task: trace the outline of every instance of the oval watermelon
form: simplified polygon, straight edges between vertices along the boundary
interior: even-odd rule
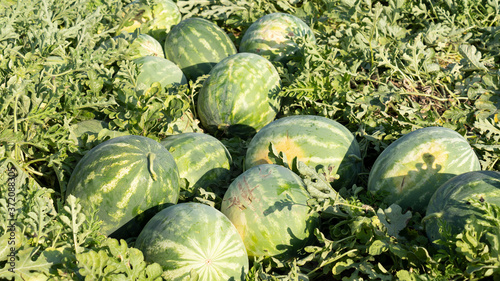
[[[161,57],[161,58],[165,57],[163,49],[160,43],[155,39],[149,35],[145,34],[140,34],[135,37],[135,35],[132,35],[131,42],[129,46],[126,58],[130,60],[134,60],[146,56],[152,56]]]
[[[218,26],[214,23],[205,19],[199,18],[188,18],[175,25],[168,34],[164,46],[164,50],[166,58],[176,63],[190,80],[194,80],[201,75],[208,74],[212,68],[214,66],[223,59],[237,52],[236,48],[227,34]]]
[[[442,223],[450,227],[451,234],[455,235],[463,231],[466,223],[467,219],[473,219],[477,221],[482,219],[482,213],[470,204],[469,200],[476,200],[496,205],[500,207],[500,172],[494,171],[473,171],[458,175],[448,180],[438,188],[431,198],[427,207],[426,216],[423,220],[425,223],[425,228],[427,235],[431,242],[436,240],[442,238],[439,230]]]
[[[167,280],[245,280],[249,265],[248,256],[241,238],[234,226],[220,211],[206,204],[192,203],[182,203],[166,208],[155,215],[147,224],[141,232],[136,241],[135,247],[143,251],[146,261],[159,263],[164,269],[163,277]],[[200,279],[190,279],[190,272],[196,273]]]
[[[410,208],[418,212],[424,212],[432,195],[441,184],[456,175],[471,171],[481,170],[478,158],[468,142],[462,135],[450,129],[442,127],[426,127],[407,134],[390,144],[376,159],[369,175],[368,182],[368,189],[375,194],[381,194],[384,198],[384,202],[390,205],[394,203],[399,204],[403,209]]]
[[[121,24],[121,28],[117,33],[125,32],[132,33],[139,28],[141,33],[150,35],[163,45],[166,36],[173,26],[177,24],[181,21],[182,16],[175,2],[168,0],[137,0],[125,6],[124,10],[123,21]]]
[[[249,169],[236,178],[230,185],[223,198],[221,210],[232,222],[240,234],[250,257],[266,257],[273,256],[283,258],[290,258],[296,255],[298,251],[311,242],[312,234],[318,222],[316,214],[312,212],[306,202],[311,198],[302,179],[290,170],[282,166],[271,164],[263,164]]]
[[[181,186],[181,195],[184,197],[189,197],[195,194],[196,190],[200,187],[206,189],[209,187],[218,185],[222,182],[229,180],[232,161],[230,153],[221,141],[207,134],[190,132],[170,136],[162,140],[161,144],[168,149],[173,156],[178,166],[180,178],[187,180],[188,186]]]
[[[226,134],[247,137],[252,135],[274,119],[280,107],[280,101],[278,95],[281,88],[281,79],[276,69],[268,60],[255,54],[247,53],[238,53],[222,60],[210,71],[210,75],[201,88],[198,98],[198,112],[201,123],[209,132],[215,133],[219,130]]]
[[[270,60],[277,61],[286,61],[299,50],[299,46],[294,41],[295,38],[300,37],[304,40],[316,41],[315,36],[311,28],[303,21],[299,18],[290,14],[282,13],[271,13],[260,18],[252,24],[245,33],[241,41],[239,49],[240,52],[252,52],[263,56]]]
[[[131,237],[137,235],[144,224],[160,209],[177,202],[179,194],[179,173],[174,159],[168,150],[158,142],[147,137],[128,135],[114,138],[101,143],[86,153],[76,166],[69,180],[66,192],[67,195],[71,194],[80,199],[83,210],[89,211],[98,208],[97,216],[103,221],[101,228],[102,234],[118,237]]]
[[[271,142],[278,152],[283,152],[290,162],[295,156],[300,161],[313,168],[318,172],[321,170],[329,174],[338,174],[340,178],[332,183],[333,188],[350,188],[355,181],[361,168],[361,154],[359,145],[353,134],[343,125],[333,120],[321,116],[305,115],[296,115],[282,118],[272,122],[261,130],[253,137],[248,146],[246,155],[245,164],[245,169],[261,164],[268,163],[272,163],[273,160],[269,158],[269,147]]]
[[[150,88],[152,84],[156,82],[160,83],[161,87],[166,87],[170,85],[182,85],[187,83],[187,79],[179,67],[174,63],[164,58],[155,56],[145,56],[135,59],[134,61],[138,66],[138,73],[136,83],[136,91],[142,92]]]

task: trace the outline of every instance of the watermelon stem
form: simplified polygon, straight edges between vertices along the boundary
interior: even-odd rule
[[[155,154],[151,152],[149,152],[147,156],[148,160],[148,169],[150,173],[153,180],[154,181],[158,180],[157,179],[157,176],[153,168],[153,162],[155,158]]]

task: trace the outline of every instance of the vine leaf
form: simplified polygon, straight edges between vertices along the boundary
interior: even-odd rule
[[[467,45],[463,44],[465,45],[460,45],[459,49],[460,53],[464,58],[461,60],[461,64],[465,66],[463,70],[467,71],[486,70],[487,70],[486,66],[480,61],[482,56],[480,52],[472,45]]]
[[[33,258],[38,250],[38,248],[31,247],[27,247],[18,251],[16,255],[16,260],[14,264],[6,263],[5,267],[0,270],[0,275],[6,278],[10,278],[15,277],[15,280],[35,280],[43,274],[49,275],[49,271],[52,265],[52,263],[48,261],[44,255],[41,255],[34,260]]]
[[[383,223],[387,230],[388,235],[398,237],[400,231],[404,229],[412,216],[411,212],[407,211],[406,213],[402,214],[402,209],[398,204],[393,204],[384,210],[378,208],[377,215],[382,224]]]

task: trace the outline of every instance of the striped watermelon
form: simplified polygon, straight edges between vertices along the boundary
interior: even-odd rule
[[[221,210],[232,222],[240,234],[250,257],[256,257],[273,256],[286,259],[294,257],[298,251],[311,242],[313,231],[318,222],[316,214],[311,212],[306,202],[311,198],[302,179],[290,170],[282,166],[271,164],[263,164],[249,169],[236,178],[229,186],[223,198]]]
[[[145,56],[135,59],[134,61],[139,67],[139,73],[136,82],[136,91],[141,92],[150,88],[152,84],[156,82],[160,83],[161,87],[166,87],[170,85],[181,85],[187,83],[187,79],[179,67],[172,62],[164,58],[155,56]]]
[[[265,163],[272,163],[272,159],[268,157],[271,142],[278,152],[283,152],[289,161],[295,157],[309,166],[314,168],[319,172],[323,171],[331,175],[338,174],[340,178],[332,183],[333,188],[339,188],[343,187],[350,188],[355,181],[361,168],[361,155],[358,143],[351,132],[343,125],[333,120],[324,117],[311,115],[296,115],[282,118],[272,122],[261,130],[253,137],[248,146],[246,155],[245,164],[246,169]]]
[[[255,54],[247,53],[238,53],[222,60],[210,71],[210,75],[201,88],[198,98],[198,114],[202,125],[210,132],[214,133],[219,130],[230,135],[235,135],[245,137],[253,134],[274,119],[280,107],[278,94],[281,88],[281,79],[276,69],[268,60]]]
[[[156,214],[146,225],[136,240],[135,247],[143,251],[146,261],[159,263],[163,268],[164,272],[162,276],[166,280],[245,280],[249,265],[248,257],[242,240],[232,223],[221,212],[214,208],[203,204],[189,202],[191,203],[181,203],[169,207]],[[191,272],[197,274],[199,279],[190,277]]]
[[[451,228],[451,232],[455,235],[463,231],[466,223],[467,219],[472,218],[476,221],[482,220],[482,214],[471,205],[467,200],[477,200],[500,206],[500,172],[494,171],[473,171],[458,175],[448,180],[438,188],[431,198],[427,207],[426,216],[423,220],[428,238],[432,241],[442,238],[439,231],[440,225],[440,221],[443,222]]]
[[[135,37],[132,34],[131,42],[128,49],[127,55],[127,59],[132,60],[147,56],[165,57],[164,52],[160,43],[155,39],[149,35],[145,34],[140,34]]]
[[[466,172],[480,170],[480,164],[477,156],[466,139],[458,133],[450,129],[442,127],[426,127],[407,134],[390,144],[377,158],[370,172],[368,182],[368,188],[372,193],[384,195],[384,202],[389,205],[395,203],[400,205],[403,209],[410,208],[418,212],[424,212],[432,195],[441,184],[456,175]]]
[[[239,49],[240,52],[250,52],[258,54],[274,61],[286,61],[299,50],[299,46],[293,41],[300,36],[304,40],[316,41],[315,36],[311,28],[303,21],[299,18],[290,14],[282,13],[271,13],[260,18],[252,24],[245,33],[241,41]]]
[[[177,203],[179,192],[179,173],[174,159],[168,150],[158,142],[147,137],[128,135],[114,138],[101,143],[86,153],[76,166],[69,180],[66,195],[72,194],[79,199],[84,211],[98,209],[98,218],[103,221],[101,230],[102,234],[120,237],[131,237],[137,235],[142,227],[152,215],[169,204]]]
[[[210,186],[216,186],[225,181],[229,180],[232,160],[229,152],[222,142],[208,134],[189,132],[171,136],[161,141],[161,144],[168,149],[173,156],[178,166],[180,178],[187,180],[188,186],[181,186],[181,195],[187,197],[194,195],[195,191],[200,187],[206,189]]]
[[[124,9],[124,15],[122,25],[121,23],[121,28],[118,33],[123,32],[133,33],[136,29],[140,28],[140,33],[149,34],[161,43],[163,43],[167,34],[174,25],[178,24],[181,20],[182,16],[178,7],[172,0],[138,0],[127,5]]]
[[[183,20],[178,24],[168,33],[164,46],[164,51],[167,59],[171,60],[178,65],[189,79],[194,80],[199,76],[209,73],[212,67],[223,59],[237,52],[236,48],[227,34],[218,26],[214,23],[202,18],[189,18]]]

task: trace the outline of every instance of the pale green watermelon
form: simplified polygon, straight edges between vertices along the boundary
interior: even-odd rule
[[[182,20],[179,24],[174,26],[167,36],[164,46],[165,57],[177,64],[182,70],[188,79],[194,80],[201,75],[208,74],[212,68],[214,66],[223,59],[237,52],[236,47],[224,30],[212,22],[201,18],[190,18]]]
[[[164,271],[163,276],[165,280],[177,281],[186,280],[244,280],[249,268],[249,260],[242,240],[234,226],[221,212],[210,206],[198,203],[180,203],[169,207],[156,214],[147,224],[137,238],[135,246],[143,252],[146,261],[160,264]],[[199,279],[190,278],[190,272],[197,274]]]
[[[160,83],[161,87],[166,87],[170,85],[176,86],[177,85],[182,85],[187,83],[187,79],[179,67],[172,62],[164,58],[155,56],[145,56],[135,59],[134,61],[139,67],[139,71],[136,82],[136,91],[141,92],[150,88],[152,84],[156,82]]]
[[[432,242],[442,237],[439,231],[441,225],[450,227],[451,234],[455,235],[463,231],[466,223],[468,219],[479,221],[484,219],[482,213],[470,204],[469,200],[481,201],[496,205],[500,207],[500,172],[496,171],[475,171],[463,173],[448,180],[438,188],[431,198],[427,207],[426,216],[423,220],[428,238]],[[500,251],[500,248],[495,251]]]
[[[202,125],[213,134],[219,131],[229,135],[234,135],[244,137],[250,136],[272,121],[273,121],[280,108],[280,99],[278,95],[281,88],[281,79],[275,67],[266,59],[255,54],[247,53],[238,53],[222,60],[210,71],[208,79],[204,83],[200,91],[197,104],[198,114]]]
[[[183,133],[176,135],[170,136],[162,140],[161,144],[166,147],[173,156],[177,164],[180,177],[187,181],[188,186],[181,186],[181,195],[188,197],[195,194],[196,190],[200,188],[208,189],[210,187],[215,187],[228,180],[229,181],[232,161],[231,155],[223,143],[214,137],[207,134],[206,133]]]
[[[316,214],[311,211],[306,202],[311,198],[302,179],[292,171],[282,166],[271,164],[262,164],[254,167],[244,172],[231,183],[224,196],[220,210],[231,220],[241,236],[250,257],[266,257],[273,256],[286,259],[296,256],[298,251],[310,243],[313,236],[313,231],[318,222]]]
[[[390,205],[394,203],[399,205],[404,209],[411,208],[415,211],[425,212],[430,199],[439,186],[454,176],[467,172],[481,170],[479,159],[466,139],[458,133],[450,129],[442,127],[427,127],[413,131],[403,136],[392,143],[378,156],[371,169],[368,180],[368,188],[372,193],[379,194],[384,198],[384,202]]]
[[[283,152],[289,162],[296,158],[317,171],[327,173],[332,176],[338,174],[339,178],[333,182],[332,186],[338,189],[343,187],[350,188],[355,181],[361,169],[361,154],[359,145],[353,134],[343,125],[333,120],[324,117],[311,115],[299,115],[285,117],[274,121],[262,129],[253,137],[248,146],[245,161],[245,169],[267,163],[273,163],[273,159],[269,157],[269,147],[272,142],[277,152]]]
[[[88,212],[97,208],[97,215],[103,222],[101,229],[102,234],[118,237],[132,237],[137,235],[142,227],[157,211],[171,204],[176,204],[179,196],[179,175],[177,166],[174,159],[168,150],[155,140],[140,136],[128,135],[113,138],[98,145],[86,153],[76,166],[70,178],[67,186],[66,195],[72,194],[79,199],[84,211]]]
[[[161,44],[155,39],[149,35],[145,34],[140,34],[136,36],[134,34],[130,39],[130,44],[127,53],[126,57],[130,60],[134,60],[146,56],[154,56],[164,58],[165,56]]]
[[[284,13],[271,13],[260,18],[251,25],[245,33],[241,41],[239,49],[240,52],[252,52],[263,56],[270,60],[279,61],[286,61],[299,50],[299,46],[293,41],[295,38],[300,37],[304,40],[316,41],[315,36],[311,28],[303,21],[299,18],[290,14]]]
[[[179,9],[174,1],[168,0],[138,0],[129,4],[124,8],[123,21],[121,24],[121,28],[118,33],[124,32],[133,33],[136,29],[140,28],[140,33],[150,35],[157,40],[163,45],[166,36],[173,26],[177,24],[181,21],[182,16]]]

